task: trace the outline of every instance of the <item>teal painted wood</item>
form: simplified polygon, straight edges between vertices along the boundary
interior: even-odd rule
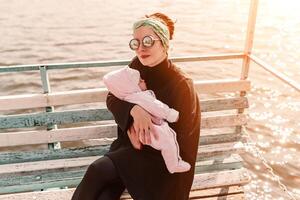
[[[26,128],[38,126],[47,126],[55,124],[73,123],[82,122],[96,121],[107,120],[113,120],[113,116],[112,116],[111,112],[106,109],[89,109],[85,110],[78,110],[66,111],[46,113],[23,114],[22,115],[0,116],[0,129],[17,128]]]
[[[86,171],[87,166],[84,167],[79,169],[74,168],[62,169],[61,169],[57,171],[35,171],[32,173],[27,174],[19,176],[11,175],[3,177],[1,177],[0,182],[0,188],[7,186],[19,185],[23,185],[36,183],[51,182],[56,181],[60,181],[64,179],[77,178],[82,178],[83,173]]]
[[[79,148],[69,149],[65,149],[43,150],[32,151],[12,152],[8,152],[0,153],[0,164],[20,163],[27,162],[37,161],[50,160],[56,159],[73,158],[91,156],[100,156],[105,154],[109,149],[109,145],[105,145],[101,146],[85,147]]]
[[[63,188],[67,186],[71,187],[75,187],[78,185],[82,178],[82,175],[80,178],[76,178],[59,181],[47,182],[41,182],[33,184],[16,185],[9,186],[1,188],[0,189],[0,195],[5,194],[21,192],[23,192],[38,191],[43,189],[52,188]]]
[[[33,190],[38,190],[46,188],[71,186],[73,187],[78,185],[84,174],[86,170],[87,166],[79,169],[61,169],[58,171],[41,171],[35,172],[31,174],[18,176],[13,175],[9,175],[0,178],[0,194],[7,193],[19,192],[23,192]],[[238,160],[230,163],[223,163],[205,164],[208,162],[197,163],[195,171],[196,171],[196,174],[206,173],[215,171],[219,171],[233,169],[238,169],[242,167],[242,163]]]
[[[19,128],[28,128],[38,126],[47,126],[55,124],[63,124],[74,123],[95,121],[108,120],[114,120],[113,116],[109,110],[105,109],[88,109],[84,110],[79,110],[63,111],[47,113],[40,113],[26,114],[16,115],[0,116],[0,129]],[[215,128],[219,128],[228,126],[232,126],[246,123],[246,115],[225,115],[223,116],[218,116],[207,118],[203,118],[201,124],[201,128],[206,127]],[[226,122],[228,124],[223,124],[222,122]]]
[[[8,193],[23,192],[28,191],[39,190],[49,188],[63,187],[68,186],[72,187],[73,186],[77,186],[81,180],[85,171],[86,170],[81,170],[73,171],[75,170],[71,171],[67,171],[59,173],[55,172],[44,174],[37,175],[16,177],[12,177],[3,179],[1,177],[0,182],[1,187],[0,185],[0,194]]]
[[[119,66],[128,65],[130,62],[130,60],[118,60],[116,61],[105,61],[85,62],[68,63],[46,64],[25,65],[9,66],[1,66],[0,69],[0,73],[11,72],[17,72],[28,71],[39,70],[39,66],[41,66],[46,65],[48,70],[57,69],[81,68],[98,67]],[[174,62],[194,62],[198,61],[217,60],[221,60],[239,58],[243,58],[243,53],[240,53],[236,54],[216,55],[212,57],[204,56],[174,57],[170,59]]]
[[[100,146],[97,146],[67,149],[41,150],[32,151],[14,152],[8,152],[0,153],[0,164],[6,164],[19,163],[37,161],[49,160],[69,158],[73,158],[91,156],[100,156],[105,154],[109,149],[109,145],[104,145]],[[214,150],[213,152],[207,151],[209,152],[202,152],[200,151],[197,155],[197,160],[200,161],[209,159],[215,156],[227,156],[240,150],[236,148],[230,148],[226,149]]]

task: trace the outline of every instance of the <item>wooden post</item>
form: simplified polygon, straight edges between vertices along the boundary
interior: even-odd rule
[[[48,75],[46,66],[39,66],[40,72],[42,83],[44,94],[47,94],[51,92],[51,88],[50,87]],[[48,146],[49,149],[60,149],[61,147],[59,142],[55,142],[57,143],[49,143]],[[54,124],[52,125],[47,126],[47,130],[57,129],[57,125]],[[46,107],[46,112],[52,112],[54,111],[54,107],[52,106],[48,107]]]
[[[250,59],[249,56],[250,55],[252,51],[254,34],[256,21],[257,11],[258,4],[258,0],[251,0],[251,5],[250,5],[248,21],[245,46],[244,51],[244,56],[241,75],[241,80],[243,80],[247,79],[249,70]]]
[[[249,71],[250,59],[249,55],[250,55],[252,51],[254,35],[256,20],[258,4],[258,0],[251,0],[250,5],[249,13],[248,17],[248,21],[246,37],[245,44],[244,52],[244,56],[242,66],[241,75],[240,79],[242,80],[246,80],[248,77]],[[246,91],[241,91],[240,94],[241,98],[242,97],[246,95]],[[238,113],[243,113],[244,111],[243,107],[242,109],[238,109]],[[241,126],[238,126],[236,131],[239,132],[241,132]]]

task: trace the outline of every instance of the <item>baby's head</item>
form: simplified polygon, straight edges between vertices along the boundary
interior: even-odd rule
[[[142,79],[140,78],[138,85],[142,91],[148,90],[147,89],[146,82]]]
[[[143,91],[147,90],[147,87],[145,81],[141,78],[140,73],[138,70],[130,68],[128,65],[126,68],[122,69],[120,69],[120,73],[122,73],[122,72],[126,74],[126,79],[124,76],[123,84],[125,84],[126,85],[124,81],[128,80],[128,83],[132,84],[132,89],[129,91],[135,92],[139,91],[139,89]],[[120,79],[121,80],[122,80],[121,76]]]

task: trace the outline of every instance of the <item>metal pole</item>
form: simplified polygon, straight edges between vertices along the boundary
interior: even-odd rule
[[[49,81],[47,70],[47,67],[45,66],[39,66],[40,72],[42,83],[44,94],[47,94],[51,92]],[[49,143],[48,145],[48,149],[61,149],[60,142],[55,142],[57,143]],[[57,125],[54,124],[52,125],[47,126],[47,130],[57,129]],[[46,107],[46,112],[52,112],[54,111],[54,107],[52,106],[48,107]]]
[[[284,74],[277,70],[273,67],[257,57],[253,55],[250,55],[249,58],[261,67],[272,74],[280,80],[284,82],[295,89],[296,91],[300,92],[300,84],[297,82],[293,80]]]

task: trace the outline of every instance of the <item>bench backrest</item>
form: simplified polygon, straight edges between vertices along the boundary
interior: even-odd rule
[[[58,187],[73,187],[79,183],[88,165],[93,161],[108,151],[109,145],[116,136],[116,125],[112,122],[113,118],[112,114],[104,107],[89,108],[48,112],[22,113],[24,109],[48,108],[54,106],[75,105],[79,104],[86,105],[92,103],[105,102],[107,91],[103,88],[62,92],[57,92],[46,94],[32,94],[0,97],[0,111],[18,110],[18,114],[0,115],[0,193],[8,193],[37,190],[45,188]],[[196,174],[231,169],[239,169],[242,165],[242,161],[236,156],[242,149],[238,142],[241,138],[241,131],[236,128],[246,124],[246,115],[238,111],[248,107],[247,98],[231,94],[250,90],[250,82],[246,80],[222,80],[218,81],[195,81],[196,87],[200,96],[202,117],[201,128],[201,135],[199,143],[198,162],[196,169]],[[230,93],[231,97],[211,98],[201,98],[210,93]],[[61,142],[61,149],[41,149],[40,144],[48,144]],[[82,141],[80,146],[70,148],[67,142],[77,142]],[[23,150],[23,145],[30,145],[30,150]],[[45,130],[51,126],[53,130]],[[65,128],[56,128],[57,125]]]

